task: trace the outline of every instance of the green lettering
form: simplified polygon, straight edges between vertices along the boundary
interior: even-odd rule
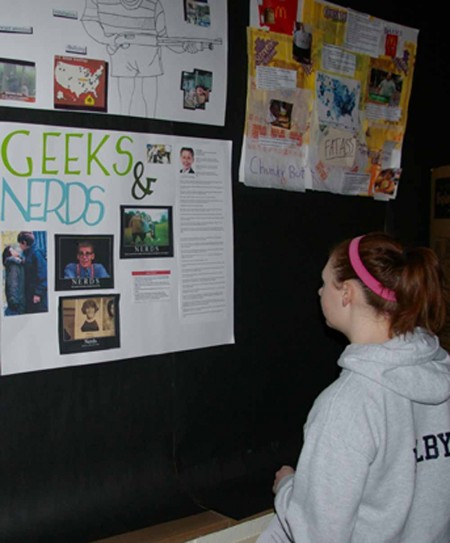
[[[51,175],[58,175],[58,169],[54,170],[47,169],[47,162],[56,161],[56,157],[52,156],[48,156],[47,151],[48,153],[48,138],[53,137],[58,137],[62,134],[59,132],[43,132],[42,157],[42,174]]]
[[[92,150],[92,135],[90,132],[88,135],[87,164],[87,174],[90,175],[92,174],[92,168],[91,164],[94,160],[104,173],[107,177],[110,175],[108,171],[102,164],[96,155],[109,138],[109,135],[104,136],[103,138],[97,146],[95,150]]]
[[[133,156],[131,152],[123,149],[121,145],[124,140],[126,140],[133,144],[133,139],[128,136],[122,136],[117,140],[116,145],[116,151],[118,155],[125,155],[128,159],[128,163],[123,171],[120,171],[116,164],[113,165],[113,169],[116,174],[124,176],[128,174],[131,170],[132,166],[134,162]]]
[[[8,147],[13,137],[14,136],[20,134],[27,136],[31,133],[26,130],[18,130],[12,132],[5,137],[2,143],[1,150],[1,154],[3,163],[7,170],[14,175],[21,177],[27,177],[32,175],[33,165],[32,159],[30,157],[26,157],[26,160],[28,168],[25,172],[20,172],[14,169],[9,160],[8,151]],[[21,148],[27,148],[24,144]]]
[[[70,138],[82,138],[83,134],[79,133],[65,134],[65,156],[64,173],[67,175],[80,175],[82,171],[78,169],[76,170],[70,170],[70,162],[78,162],[80,157],[76,156],[70,156],[70,149],[69,151],[70,143]]]

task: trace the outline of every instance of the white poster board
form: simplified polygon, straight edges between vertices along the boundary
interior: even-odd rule
[[[4,106],[105,113],[196,123],[224,125],[227,82],[227,0],[182,0],[175,2],[168,0],[121,0],[112,3],[107,0],[41,0],[38,4],[33,0],[16,0],[3,9],[0,24],[0,105]]]
[[[0,130],[1,173],[0,202],[2,263],[1,372],[7,374],[113,360],[233,343],[233,268],[231,178],[231,142],[160,135],[8,123],[2,123]],[[6,281],[22,276],[22,289],[10,289],[18,283]],[[13,293],[22,295],[22,304],[16,305]]]

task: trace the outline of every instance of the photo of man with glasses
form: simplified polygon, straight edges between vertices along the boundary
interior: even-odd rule
[[[83,240],[78,243],[77,256],[77,262],[72,262],[66,265],[64,269],[64,279],[96,279],[109,278],[110,276],[103,264],[95,263],[95,248],[93,242],[89,240]]]

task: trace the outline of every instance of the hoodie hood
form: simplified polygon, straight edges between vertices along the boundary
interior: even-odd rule
[[[438,404],[450,399],[450,358],[448,353],[441,348],[437,337],[418,327],[414,332],[399,336],[383,344],[350,344],[344,351],[338,361],[339,365],[344,368],[373,380],[396,393],[413,401],[426,404]]]

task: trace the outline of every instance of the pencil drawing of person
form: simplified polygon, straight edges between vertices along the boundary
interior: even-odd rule
[[[164,74],[162,59],[162,45],[177,53],[187,52],[194,53],[202,49],[201,44],[181,38],[166,42],[167,32],[165,13],[160,0],[119,0],[113,3],[109,0],[86,0],[86,5],[81,20],[87,34],[97,42],[105,45],[110,58],[110,75],[117,79],[121,113],[129,115],[142,113],[147,117],[154,117],[158,96],[158,77]]]

